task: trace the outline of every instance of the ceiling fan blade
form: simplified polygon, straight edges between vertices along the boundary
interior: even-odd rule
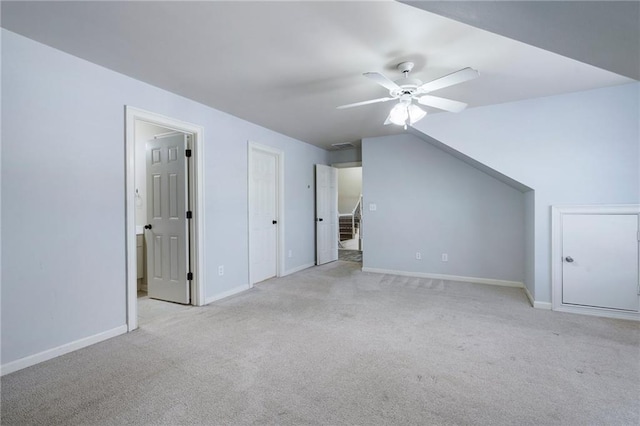
[[[418,101],[420,104],[432,107],[451,112],[459,112],[463,110],[467,107],[466,103],[443,98],[429,95],[424,95],[420,97],[419,96]]]
[[[365,105],[382,102],[385,102],[396,99],[392,97],[383,97],[385,98],[381,98],[365,101],[355,103],[339,106],[335,109],[343,109],[360,106]]]
[[[380,85],[384,87],[390,91],[401,89],[396,83],[389,79],[385,76],[377,72],[367,72],[362,74],[371,79]]]
[[[477,78],[479,76],[479,72],[476,70],[468,67],[452,73],[442,77],[426,83],[419,87],[419,90],[423,92],[430,92]]]

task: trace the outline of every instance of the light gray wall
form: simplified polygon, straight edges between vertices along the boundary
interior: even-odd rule
[[[286,259],[286,270],[313,263],[315,257],[313,180],[315,163],[327,164],[328,152],[74,57],[2,29],[2,287],[1,292],[2,364],[121,326],[125,324],[125,104],[204,126],[205,207],[206,296],[211,297],[248,284],[247,201],[247,140],[271,146],[285,151],[285,251],[292,250],[294,256]],[[225,276],[216,275],[217,265],[225,265]]]
[[[338,168],[338,211],[342,214],[351,213],[359,200],[362,189],[362,167],[351,167],[347,168]]]
[[[524,194],[412,135],[403,135],[363,139],[363,156],[364,240],[363,267],[412,272],[442,274],[522,282],[524,278]],[[448,253],[449,262],[441,262],[441,253]],[[376,203],[376,211],[368,210],[371,203]],[[421,252],[422,260],[416,260],[416,252]]]
[[[640,202],[640,152],[639,115],[640,83],[631,84],[505,104],[470,109],[458,114],[432,114],[415,125],[416,129],[535,190],[535,204],[534,231],[535,237],[534,270],[528,273],[535,277],[534,297],[536,301],[551,302],[550,263],[550,206],[558,204],[623,204]]]

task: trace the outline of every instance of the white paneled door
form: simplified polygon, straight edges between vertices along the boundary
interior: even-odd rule
[[[149,297],[184,304],[190,303],[189,282],[187,275],[189,247],[186,213],[188,204],[187,175],[187,159],[185,153],[187,146],[187,135],[178,134],[157,138],[147,142],[147,223],[145,233],[147,252],[147,276]]]
[[[317,164],[316,169],[316,264],[319,265],[333,261],[338,260],[338,191],[337,184],[338,170],[333,167]]]
[[[638,224],[639,216],[635,214],[563,214],[562,219],[562,303],[569,304],[632,311],[638,311],[639,306],[638,289],[639,282],[638,259]]]
[[[249,208],[250,240],[250,279],[252,284],[277,276],[278,224],[278,191],[279,165],[278,154],[259,149],[255,147],[250,147]]]

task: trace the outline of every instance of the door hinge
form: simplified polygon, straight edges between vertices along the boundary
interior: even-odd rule
[[[192,272],[188,272],[187,275],[187,280],[193,280],[193,274]]]
[[[192,155],[192,150],[190,149],[186,149],[185,154],[186,157],[191,157]]]
[[[188,219],[192,219],[192,211],[187,211],[186,214],[186,218]]]

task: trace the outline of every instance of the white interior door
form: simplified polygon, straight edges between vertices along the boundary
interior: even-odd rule
[[[639,306],[638,289],[638,215],[630,214],[563,214],[562,219],[562,303],[634,311],[638,311]]]
[[[337,183],[338,173],[337,169],[329,166],[316,164],[316,245],[316,262],[318,266],[338,259],[338,192]]]
[[[249,210],[250,238],[250,279],[252,284],[277,276],[277,258],[278,244],[277,240],[278,220],[278,187],[279,165],[277,154],[251,147],[250,152]]]
[[[190,303],[189,282],[187,278],[188,252],[188,238],[186,214],[188,203],[186,156],[185,155],[187,137],[184,133],[150,140],[147,144],[147,215],[148,223],[145,235],[147,246],[147,276],[149,297],[184,304]]]

